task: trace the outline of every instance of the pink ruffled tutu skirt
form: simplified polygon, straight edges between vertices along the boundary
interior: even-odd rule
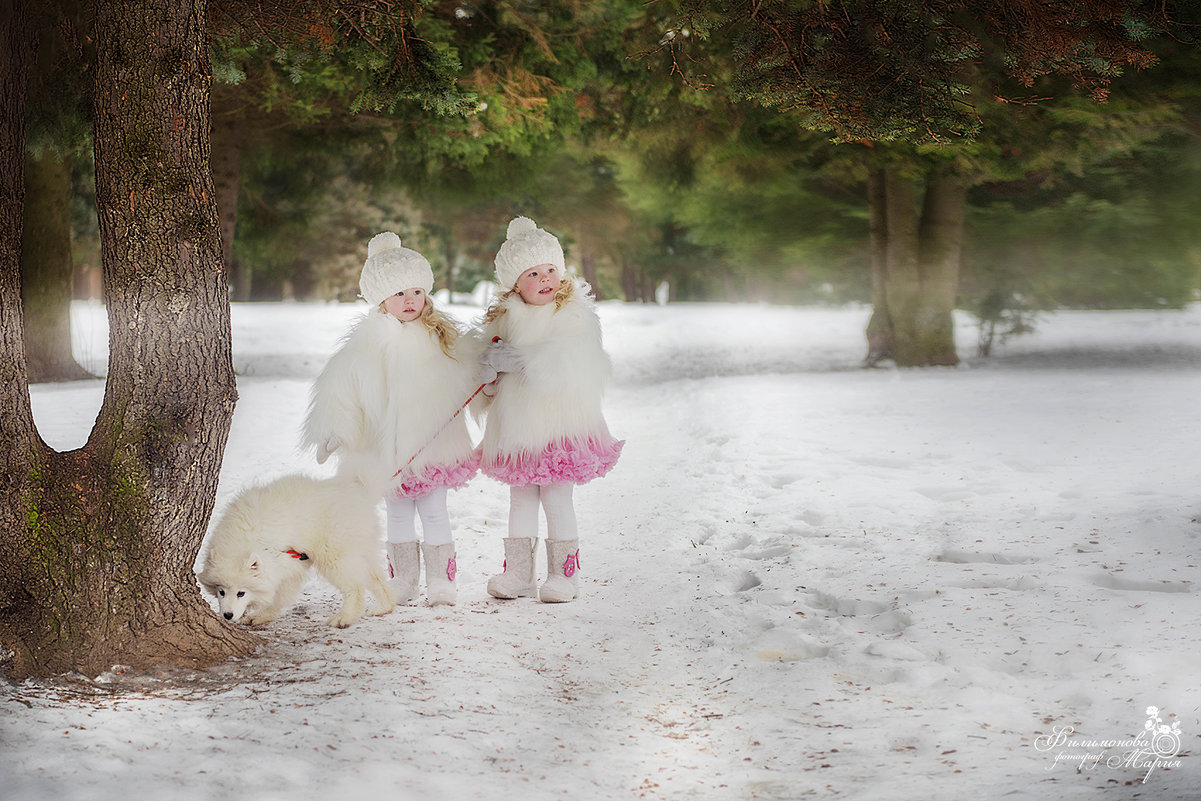
[[[550,443],[538,454],[524,452],[497,454],[484,460],[480,467],[485,474],[511,486],[544,485],[559,483],[581,484],[604,475],[616,464],[625,441],[609,439],[602,441],[590,438],[585,440],[564,440]]]
[[[393,491],[396,498],[414,498],[422,496],[434,489],[441,488],[455,489],[463,486],[479,471],[480,461],[480,453],[476,450],[468,459],[453,465],[427,465],[420,474],[415,476],[407,474]]]

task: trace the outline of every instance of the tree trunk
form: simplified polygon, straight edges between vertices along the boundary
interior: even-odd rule
[[[641,293],[641,283],[638,270],[629,260],[624,252],[621,256],[621,262],[622,266],[621,273],[622,287],[626,302],[637,302],[642,300]]]
[[[0,532],[0,645],[12,655],[5,670],[14,677],[77,670],[93,676],[117,663],[141,669],[160,664],[200,667],[252,648],[257,639],[218,618],[201,598],[192,570],[210,516],[236,395],[231,356],[228,298],[209,160],[208,71],[203,0],[164,4],[133,0],[97,4],[94,35],[98,50],[94,95],[97,202],[110,330],[109,375],[99,416],[84,449],[59,454],[38,443],[26,445],[14,468],[26,487],[4,493],[4,519],[18,522]],[[11,424],[19,436],[26,408],[18,408]]]
[[[868,352],[865,362],[868,366],[874,366],[891,356],[895,349],[892,323],[887,302],[887,226],[885,210],[885,171],[881,168],[874,168],[870,171],[868,188],[870,217],[869,226],[873,311],[867,327]]]
[[[25,535],[36,473],[30,456],[40,445],[34,426],[28,389],[20,295],[20,263],[23,196],[25,90],[31,52],[28,21],[24,0],[0,0],[0,101],[0,443],[0,575],[0,670],[11,670],[15,658],[9,654],[20,617],[12,612],[26,594],[18,575],[9,565],[21,564],[29,550]]]
[[[603,299],[602,293],[597,280],[596,259],[593,252],[589,251],[583,254],[581,258],[581,268],[584,279],[592,288],[593,295],[598,301]]]
[[[251,292],[250,270],[234,265],[232,249],[236,229],[237,207],[240,191],[240,167],[245,138],[241,116],[235,108],[231,88],[222,86],[220,91],[214,89],[211,128],[211,164],[219,218],[222,248],[222,261],[227,279],[233,290],[233,300],[249,301]]]
[[[922,363],[919,350],[920,336],[917,326],[917,314],[920,307],[921,287],[919,266],[921,186],[917,180],[901,176],[893,171],[885,174],[885,214],[888,242],[885,258],[885,295],[891,321],[894,346],[892,357],[900,366],[914,366]]]
[[[918,306],[916,328],[920,336],[919,349],[924,365],[956,365],[959,361],[955,347],[953,317],[958,285],[966,204],[966,186],[959,177],[950,172],[939,170],[931,174],[926,190],[920,233],[920,257],[919,268],[922,289]]]
[[[69,165],[47,148],[40,157],[25,156],[25,175],[24,218],[21,245],[21,287],[28,380],[33,383],[84,379],[93,377],[75,362],[72,349],[70,310],[73,289],[70,214],[71,178]]]
[[[639,290],[641,303],[653,303],[655,295],[655,283],[652,277],[647,274],[645,270],[639,270]]]
[[[873,364],[890,357],[900,366],[953,365],[959,363],[954,343],[953,314],[960,260],[966,193],[964,182],[949,171],[933,170],[923,180],[907,177],[894,169],[873,170],[868,184],[871,216],[873,291],[873,314],[867,329],[869,351],[866,363]]]

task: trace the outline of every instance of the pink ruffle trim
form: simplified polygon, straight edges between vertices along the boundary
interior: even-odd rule
[[[462,487],[475,475],[479,468],[480,456],[477,450],[466,460],[454,465],[428,465],[419,476],[406,476],[394,491],[396,498],[414,498],[422,496],[434,489],[444,487],[451,489]]]
[[[511,486],[544,485],[555,483],[570,483],[581,484],[602,476],[611,470],[618,460],[625,441],[611,440],[606,443],[590,439],[582,442],[567,440],[549,444],[539,455],[524,454],[506,454],[481,464],[481,470],[487,475]]]

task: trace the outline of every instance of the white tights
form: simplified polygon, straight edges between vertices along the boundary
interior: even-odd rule
[[[393,495],[386,496],[387,518],[387,538],[389,542],[396,543],[415,542],[417,538],[415,519],[415,513],[420,515],[424,542],[432,546],[446,544],[453,542],[451,525],[447,508],[447,489],[443,486],[416,498],[398,498]]]
[[[510,487],[510,504],[508,536],[512,538],[527,538],[537,539],[539,526],[538,511],[540,505],[546,515],[548,540],[574,540],[578,538],[578,530],[572,497],[574,485],[570,483],[557,483],[543,486],[535,485]]]

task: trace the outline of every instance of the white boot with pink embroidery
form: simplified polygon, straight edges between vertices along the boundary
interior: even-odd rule
[[[419,575],[420,567],[419,546],[417,542],[386,542],[389,576],[387,584],[396,603],[401,604],[414,600],[419,594]]]
[[[579,561],[578,539],[566,540],[552,540],[548,539],[546,543],[548,564],[548,577],[539,590],[539,600],[544,603],[555,603],[568,602],[578,597],[579,593],[578,581]]]
[[[455,546],[451,543],[433,546],[423,543],[421,547],[425,563],[427,586],[427,598],[430,606],[447,605],[455,605],[457,598],[457,591],[455,580],[457,573]]]
[[[505,560],[502,573],[492,577],[487,583],[487,590],[493,597],[501,599],[511,599],[534,596],[537,592],[534,561],[534,549],[538,540],[531,538],[509,538],[504,539]]]

